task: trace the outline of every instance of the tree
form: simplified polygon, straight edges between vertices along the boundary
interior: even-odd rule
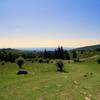
[[[55,50],[55,58],[58,59],[64,59],[64,51],[62,45],[61,47],[57,46],[59,47]]]
[[[100,56],[97,60],[97,63],[100,64]]]
[[[65,58],[64,54],[64,50],[62,46],[61,45],[60,52],[60,58],[63,59]]]
[[[26,58],[26,54],[24,53],[22,53],[22,56],[25,60]]]
[[[13,52],[12,55],[12,57],[11,62],[15,62],[16,58],[16,56]]]
[[[32,55],[32,57],[34,60],[37,56],[36,52],[33,52]]]
[[[0,52],[0,61],[1,59],[1,50]]]
[[[14,53],[9,52],[7,55],[7,58],[9,62],[15,62],[16,56],[16,54]]]
[[[45,48],[43,58],[46,59],[48,58],[48,53],[46,49]]]
[[[5,61],[5,55],[2,51],[1,56],[1,61]]]
[[[10,52],[9,51],[7,58],[8,56],[8,61],[11,61],[12,57],[12,53]]]
[[[16,62],[20,69],[21,67],[22,69],[22,65],[24,64],[24,59],[21,57],[19,57],[16,61]]]
[[[77,55],[76,51],[71,52],[73,53],[72,57],[73,59],[77,59]]]
[[[64,57],[66,60],[70,60],[70,55],[67,50],[64,52]]]

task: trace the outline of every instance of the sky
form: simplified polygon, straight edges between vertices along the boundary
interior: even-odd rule
[[[56,47],[59,45],[61,45],[65,47],[80,47],[90,45],[100,44],[100,0],[0,0],[0,48],[5,48],[32,47]]]

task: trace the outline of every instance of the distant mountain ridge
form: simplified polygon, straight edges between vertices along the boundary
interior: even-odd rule
[[[55,47],[43,47],[39,48],[15,48],[18,50],[31,51],[44,51],[46,49],[48,51],[53,51],[57,48]],[[68,50],[74,49],[72,48],[67,48],[67,47],[63,49]]]
[[[34,48],[0,48],[0,51],[3,49],[10,52],[11,50],[11,52],[20,51],[44,51],[46,49],[48,51],[54,51],[54,50],[58,48],[56,47],[44,47],[36,48],[32,47]],[[64,50],[95,50],[99,49],[100,51],[100,44],[96,45],[93,45],[87,46],[76,48],[70,48],[64,47]]]

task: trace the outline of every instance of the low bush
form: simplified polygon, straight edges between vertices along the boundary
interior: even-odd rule
[[[100,56],[97,60],[97,63],[100,64]]]
[[[52,59],[50,62],[50,63],[54,63]]]
[[[63,72],[64,70],[64,63],[62,61],[58,61],[56,62],[57,70],[58,71]]]
[[[2,60],[1,65],[5,65],[5,61],[3,61]]]
[[[39,63],[43,63],[43,59],[41,57],[38,61]]]
[[[36,62],[40,60],[38,58],[34,58],[35,63]]]
[[[34,63],[34,60],[32,60],[32,63]]]
[[[16,60],[16,64],[20,67],[18,68],[22,68],[22,66],[24,63],[24,58],[20,57]]]

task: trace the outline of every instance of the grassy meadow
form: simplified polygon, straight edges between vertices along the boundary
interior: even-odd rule
[[[91,61],[80,62],[74,63],[75,62],[69,63],[66,62],[68,61],[64,61],[64,67],[66,71],[65,73],[63,72],[58,72],[56,71],[56,67],[54,63],[48,63],[50,64],[42,63],[32,63],[28,61],[23,65],[23,69],[27,70],[29,74],[25,75],[16,75],[16,71],[18,71],[19,70],[17,65],[14,63],[7,63],[4,65],[0,65],[0,100],[100,100],[100,65],[95,62]]]

